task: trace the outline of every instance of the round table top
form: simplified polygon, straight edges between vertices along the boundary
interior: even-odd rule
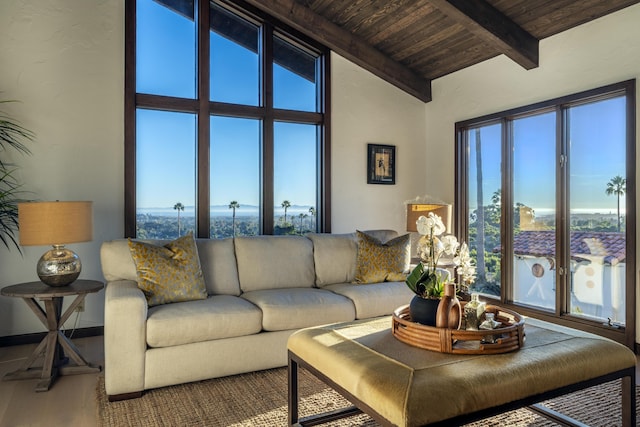
[[[52,287],[47,285],[40,281],[34,282],[30,282],[13,285],[0,289],[0,294],[4,296],[27,298],[45,298],[62,297],[66,296],[84,294],[97,292],[104,287],[103,281],[85,280],[80,279],[75,281],[69,285],[58,287]]]

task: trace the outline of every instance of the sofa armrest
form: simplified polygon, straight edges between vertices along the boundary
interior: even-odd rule
[[[105,387],[107,395],[111,396],[135,393],[144,390],[146,339],[146,324],[148,307],[146,299],[143,293],[137,286],[136,282],[128,280],[108,282],[105,292],[104,344],[105,360]]]

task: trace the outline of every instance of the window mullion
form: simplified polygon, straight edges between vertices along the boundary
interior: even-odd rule
[[[124,127],[125,150],[124,163],[125,172],[124,181],[125,186],[124,203],[124,237],[136,237],[136,153],[136,37],[136,13],[137,4],[135,0],[125,1],[125,41],[125,71],[124,88],[125,114]]]
[[[568,108],[561,106],[556,106],[556,141],[557,146],[556,173],[556,203],[557,207],[556,214],[556,263],[558,267],[556,271],[556,302],[555,315],[559,316],[570,312],[571,263],[570,246],[570,228],[567,220],[570,216],[568,200],[569,200],[569,163],[568,159],[569,119]]]
[[[637,298],[636,279],[636,217],[636,177],[636,95],[636,79],[624,83],[626,104],[626,196],[628,208],[626,214],[627,229],[626,236],[626,243],[627,263],[625,287],[625,313],[626,345],[637,352],[636,335],[636,302]]]
[[[197,58],[198,102],[197,133],[197,149],[196,172],[197,176],[196,195],[196,205],[197,211],[196,220],[197,238],[210,238],[210,215],[209,211],[210,201],[209,181],[210,161],[210,129],[209,96],[210,51],[209,34],[209,0],[199,0],[197,7],[197,29],[198,35]]]
[[[262,200],[261,204],[262,214],[262,230],[263,234],[273,234],[274,224],[274,122],[273,95],[273,27],[268,23],[264,23],[261,34],[261,44],[262,48],[261,57],[262,77],[261,81],[262,89],[262,100],[265,113],[262,129]]]
[[[454,212],[455,218],[455,235],[462,241],[469,242],[469,202],[468,198],[469,190],[469,155],[470,151],[469,142],[469,133],[467,129],[456,123],[456,150],[455,159],[456,163],[455,186],[454,205],[456,208]]]
[[[501,180],[502,181],[501,198],[501,223],[500,227],[502,231],[500,236],[502,249],[501,272],[501,300],[503,303],[508,301],[512,302],[514,298],[513,279],[513,232],[514,224],[513,211],[514,207],[513,198],[513,184],[514,172],[513,168],[514,160],[514,143],[513,120],[506,118],[501,121],[502,133],[501,131],[503,164]]]

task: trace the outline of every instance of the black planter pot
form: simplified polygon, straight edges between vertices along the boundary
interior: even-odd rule
[[[416,295],[411,301],[409,307],[410,316],[412,321],[428,326],[436,326],[436,317],[438,306],[441,300],[436,298],[432,299],[428,298],[422,298]]]

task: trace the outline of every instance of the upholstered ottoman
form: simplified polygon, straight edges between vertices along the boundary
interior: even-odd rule
[[[383,425],[413,426],[428,425],[459,425],[483,418],[622,377],[623,426],[635,426],[635,354],[625,346],[601,337],[527,318],[525,344],[519,351],[496,355],[453,355],[419,349],[400,342],[391,333],[391,317],[374,319],[303,329],[293,334],[288,340],[289,362],[289,420],[291,425],[302,425],[339,417],[334,413],[299,419],[298,408],[297,369],[302,366],[339,392],[356,406],[339,415],[348,416],[363,410]],[[544,411],[543,407],[536,405],[536,411]]]

